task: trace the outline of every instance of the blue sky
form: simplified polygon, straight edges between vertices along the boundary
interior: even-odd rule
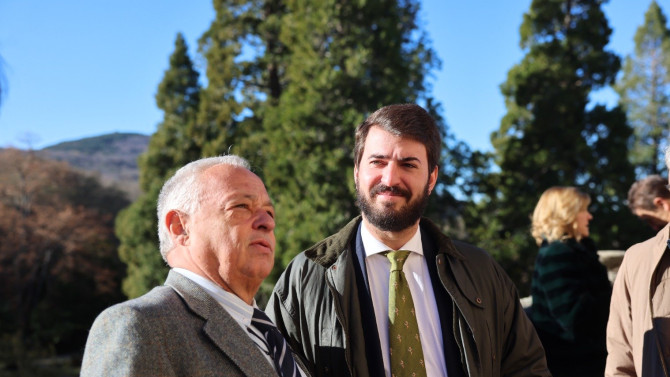
[[[210,0],[177,1],[173,0],[66,0],[60,1],[0,0],[0,57],[8,90],[0,107],[0,147],[40,148],[61,142],[113,132],[153,133],[163,114],[155,106],[154,96],[173,49],[176,34],[182,31],[188,43],[191,55],[195,56],[198,38],[208,27],[214,15]],[[523,15],[531,4],[531,0],[483,0],[477,1],[423,0],[420,18],[433,41],[433,46],[442,61],[442,69],[433,73],[433,94],[442,104],[448,125],[457,138],[480,150],[491,150],[490,133],[498,128],[506,109],[498,86],[505,81],[508,70],[524,56],[519,46],[519,28]],[[643,22],[650,0],[613,0],[603,7],[613,30],[609,48],[623,57],[633,51],[635,31]],[[658,1],[666,16],[670,14],[670,0]],[[616,96],[606,92],[597,98],[612,104]]]

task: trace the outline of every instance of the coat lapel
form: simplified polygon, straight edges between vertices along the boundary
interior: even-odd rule
[[[277,376],[276,372],[262,353],[248,335],[221,305],[196,283],[176,272],[170,271],[165,284],[175,290],[183,299],[186,304],[195,314],[204,319],[203,331],[219,349],[241,369],[247,376]]]

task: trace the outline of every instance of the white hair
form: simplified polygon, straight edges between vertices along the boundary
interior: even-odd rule
[[[669,170],[670,168],[670,145],[665,149],[665,158],[666,166]],[[669,142],[670,143],[670,139]]]
[[[177,210],[189,216],[196,212],[200,206],[202,198],[202,190],[200,178],[201,173],[211,167],[218,165],[230,165],[244,168],[251,171],[251,167],[248,161],[243,158],[236,155],[224,155],[226,156],[209,157],[193,161],[182,167],[164,184],[158,197],[157,207],[158,225],[158,233],[160,245],[160,252],[164,260],[167,262],[167,254],[174,246],[167,226],[164,221],[167,213],[173,210]]]

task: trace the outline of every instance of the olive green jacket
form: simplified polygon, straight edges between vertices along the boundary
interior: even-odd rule
[[[297,256],[288,266],[278,281],[268,304],[266,311],[289,342],[294,352],[314,376],[368,376],[368,372],[360,306],[358,299],[353,258],[355,254],[354,241],[361,218],[357,217],[336,234],[329,237]],[[421,219],[421,232],[427,232],[435,240],[439,250],[434,261],[427,261],[437,264],[440,281],[453,300],[453,333],[460,352],[463,367],[468,376],[492,377],[497,376],[550,376],[546,363],[544,351],[532,325],[521,306],[516,288],[501,267],[485,251],[463,243],[454,243],[427,219]]]

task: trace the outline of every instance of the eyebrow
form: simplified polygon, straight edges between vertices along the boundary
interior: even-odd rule
[[[373,159],[392,159],[390,156],[381,154],[373,154],[368,157],[368,160]],[[406,157],[398,159],[397,160],[401,162],[407,162],[414,161],[421,162],[421,160],[417,157],[409,156],[411,157]]]
[[[243,194],[242,197],[251,200],[256,200],[257,196],[258,195],[248,194]],[[274,205],[272,199],[269,200],[262,203],[262,206],[269,206],[273,208],[274,210]]]

